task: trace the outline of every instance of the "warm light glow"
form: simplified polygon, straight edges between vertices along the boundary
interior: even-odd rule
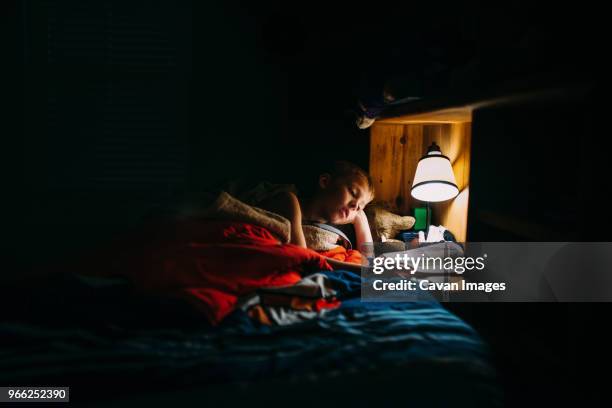
[[[434,202],[445,201],[454,198],[459,192],[450,161],[438,152],[430,152],[426,157],[420,160],[417,166],[411,192],[411,195],[415,198],[422,201]]]
[[[447,211],[440,214],[440,224],[443,225],[453,233],[458,242],[465,242],[467,235],[467,222],[469,193],[469,187],[466,187],[450,202]]]
[[[455,197],[458,193],[457,187],[446,184],[440,183],[434,182],[436,183],[430,183],[415,187],[411,193],[413,197],[417,199],[422,201],[435,202],[445,201]]]

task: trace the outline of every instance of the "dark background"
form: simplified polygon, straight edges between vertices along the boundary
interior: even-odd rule
[[[379,91],[389,78],[403,84],[401,96],[420,96],[424,101],[485,94],[499,94],[579,84],[597,89],[605,38],[604,23],[595,10],[571,6],[510,2],[494,5],[462,1],[449,4],[392,4],[312,2],[289,6],[281,2],[176,2],[163,0],[145,1],[27,1],[17,6],[20,59],[24,61],[24,172],[26,229],[38,231],[46,244],[36,258],[42,260],[104,240],[150,213],[173,205],[189,191],[200,191],[237,176],[281,182],[314,183],[318,164],[329,158],[346,159],[368,168],[368,131],[357,130],[351,112],[358,97]],[[545,106],[543,115],[520,106],[513,114],[480,113],[481,125],[474,130],[473,178],[483,194],[472,198],[471,207],[496,210],[503,205],[518,209],[522,216],[541,203],[554,215],[532,212],[532,219],[563,223],[563,214],[571,213],[571,235],[580,236],[577,206],[581,199],[572,189],[579,168],[590,160],[576,164],[576,153],[592,150],[584,125],[592,122],[593,101],[567,96],[563,102]],[[471,240],[520,239],[524,237],[491,231],[473,224]],[[549,177],[569,181],[551,184]],[[537,164],[536,172],[525,164]]]
[[[18,61],[24,61],[23,160],[21,164],[23,199],[19,230],[8,255],[15,261],[2,279],[26,277],[107,240],[146,217],[173,206],[188,192],[208,189],[230,178],[244,177],[282,182],[312,182],[317,165],[327,157],[346,159],[368,167],[368,132],[356,129],[350,112],[359,96],[381,88],[386,79],[398,77],[409,95],[437,101],[465,96],[508,93],[544,88],[558,89],[565,96],[546,101],[475,113],[470,211],[504,212],[529,221],[523,235],[470,218],[471,240],[524,240],[531,235],[530,225],[554,225],[555,233],[568,232],[562,240],[608,240],[606,205],[608,169],[605,117],[607,30],[605,14],[585,4],[509,2],[479,4],[475,2],[386,4],[378,2],[340,4],[329,2],[267,3],[152,1],[21,1],[16,7]],[[582,402],[599,398],[603,385],[594,380],[581,392],[577,386],[580,377],[590,378],[607,344],[601,336],[609,305],[533,305],[453,308],[490,340],[514,402],[525,392],[539,393],[540,403],[565,401],[568,393]],[[575,84],[588,90],[577,95],[563,90]],[[540,239],[557,240],[546,233]]]

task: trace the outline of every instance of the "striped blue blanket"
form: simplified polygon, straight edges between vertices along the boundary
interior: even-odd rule
[[[106,387],[120,387],[128,382],[133,387],[135,376],[142,382],[168,387],[174,384],[199,386],[226,383],[257,383],[270,378],[299,383],[305,379],[319,381],[363,372],[374,381],[381,374],[399,371],[401,382],[427,400],[450,397],[449,403],[496,405],[499,395],[486,346],[470,326],[434,301],[364,303],[359,299],[360,277],[347,271],[326,272],[339,290],[342,306],[319,318],[284,327],[258,325],[238,310],[215,329],[204,324],[161,328],[137,328],[119,324],[108,324],[85,327],[59,327],[20,322],[4,322],[0,324],[0,384],[54,384],[88,388],[94,382],[103,381]]]

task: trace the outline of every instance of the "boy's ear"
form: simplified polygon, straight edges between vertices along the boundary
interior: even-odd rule
[[[328,173],[324,173],[319,176],[319,187],[322,189],[324,189],[328,187],[331,181],[331,175]]]

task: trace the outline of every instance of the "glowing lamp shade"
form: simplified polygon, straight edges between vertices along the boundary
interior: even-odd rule
[[[459,192],[449,158],[441,154],[439,147],[434,142],[428,149],[428,153],[419,160],[412,186],[411,195],[418,200],[429,202],[437,202],[449,200],[457,196]]]

